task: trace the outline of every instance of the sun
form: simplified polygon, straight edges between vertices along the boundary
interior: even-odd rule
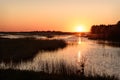
[[[76,28],[76,32],[84,32],[84,29],[83,28],[85,27],[81,26],[77,26]]]

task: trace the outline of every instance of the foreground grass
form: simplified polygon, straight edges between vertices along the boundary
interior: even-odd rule
[[[100,75],[92,76],[87,76],[73,75],[75,74],[69,75],[55,74],[50,74],[42,72],[27,71],[14,70],[10,69],[5,70],[1,69],[0,72],[0,80],[119,80],[113,76],[98,76]]]
[[[34,56],[40,51],[52,51],[56,50],[60,48],[64,48],[67,44],[66,45],[65,41],[61,40],[38,40],[30,38],[14,39],[12,39],[0,38],[0,62],[8,62],[12,61],[13,62],[19,62],[28,60],[33,59]]]
[[[63,60],[61,63],[60,61],[60,63],[56,65],[52,65],[52,69],[49,68],[49,63],[42,64],[40,65],[44,65],[41,71],[37,72],[31,70],[27,71],[29,70],[24,70],[10,69],[12,68],[8,69],[0,69],[0,80],[117,80],[119,79],[114,76],[109,76],[105,74],[104,75],[100,75],[94,74],[94,76],[90,74],[87,75],[87,77],[84,73],[84,68],[83,64],[80,64],[81,69],[82,68],[81,70],[77,70],[75,67],[71,66],[67,66]],[[57,72],[56,70],[57,68]]]

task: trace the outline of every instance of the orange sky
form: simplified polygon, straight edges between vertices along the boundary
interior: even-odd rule
[[[77,26],[83,26],[84,31],[89,31],[91,26],[91,25],[98,24],[113,24],[120,20],[120,0],[0,0],[0,31],[34,31],[49,30],[64,31],[75,32]]]

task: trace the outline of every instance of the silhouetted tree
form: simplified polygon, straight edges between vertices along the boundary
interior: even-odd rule
[[[120,27],[120,21],[117,22],[117,27]]]
[[[120,40],[120,38],[117,36],[120,36],[120,21],[118,21],[117,24],[113,25],[103,25],[105,24],[97,25],[93,25],[91,28],[91,32],[92,34],[96,34],[97,36],[97,38],[109,39],[114,40]],[[95,38],[96,38],[96,37],[95,36]]]

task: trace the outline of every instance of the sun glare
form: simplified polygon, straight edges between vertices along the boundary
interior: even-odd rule
[[[77,26],[76,29],[77,32],[84,32],[83,26]]]

